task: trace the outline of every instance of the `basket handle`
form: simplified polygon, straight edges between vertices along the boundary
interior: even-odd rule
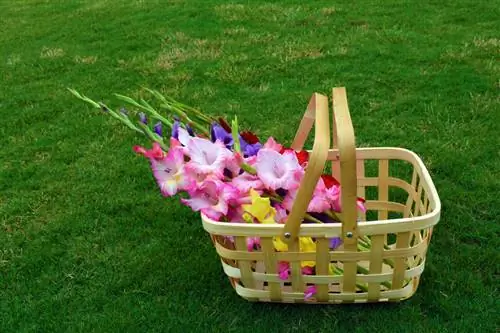
[[[348,106],[346,90],[343,86],[338,88],[333,88],[332,94],[333,102],[333,127],[336,132],[333,136],[333,149],[338,148],[338,154],[336,159],[340,159],[340,178],[341,188],[342,212],[341,216],[342,224],[342,238],[345,245],[357,244],[358,233],[357,232],[357,200],[356,151],[354,130]]]
[[[291,147],[296,150],[301,150],[315,120],[315,139],[311,156],[292,209],[283,230],[282,240],[289,244],[297,240],[301,222],[306,211],[317,183],[323,171],[328,156],[329,144],[329,129],[328,100],[326,96],[318,94],[314,94],[310,101],[306,112],[300,124],[299,129]],[[339,155],[335,158],[340,159],[340,182],[342,186],[341,196],[342,202],[342,237],[345,245],[357,244],[357,208],[356,204],[357,198],[356,155],[354,130],[348,107],[345,87],[333,89],[332,95],[333,99],[333,149],[338,147]]]
[[[299,233],[301,222],[305,214],[317,183],[323,171],[328,155],[330,144],[329,115],[328,108],[328,97],[317,93],[314,93],[310,100],[306,111],[303,117],[298,130],[291,147],[295,150],[301,150],[314,122],[315,125],[315,138],[312,151],[305,174],[300,185],[291,211],[283,230],[282,238],[284,242],[289,243],[296,241]]]

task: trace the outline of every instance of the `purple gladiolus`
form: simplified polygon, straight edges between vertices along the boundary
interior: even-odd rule
[[[160,136],[160,137],[164,136],[162,134],[162,124],[161,122],[157,122],[154,126],[154,132]]]
[[[258,142],[251,144],[247,143],[240,135],[240,143],[241,149],[243,153],[244,157],[249,157],[257,155],[258,151],[262,148],[262,144]]]
[[[142,112],[141,112],[138,114],[140,122],[146,125],[147,125],[148,121],[147,120],[146,114]]]
[[[229,133],[222,127],[218,124],[217,123],[213,123],[211,127],[211,141],[213,142],[218,141],[216,140],[223,142],[227,149],[232,149],[233,143],[233,138],[231,134],[232,133]]]
[[[178,140],[179,136],[180,121],[177,119],[176,118],[172,127],[172,129],[171,136],[177,140]]]
[[[342,243],[342,239],[339,237],[336,237],[329,239],[329,248],[334,250],[338,248]]]
[[[192,128],[189,124],[186,124],[186,129],[189,135],[193,137],[195,136],[194,130]]]

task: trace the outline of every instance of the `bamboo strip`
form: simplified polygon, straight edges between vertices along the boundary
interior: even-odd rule
[[[379,184],[378,191],[379,201],[384,202],[388,202],[388,192],[389,188],[388,184],[389,166],[389,160],[379,160]],[[378,211],[378,220],[387,220],[388,214],[387,210],[383,209]]]
[[[406,257],[399,257],[395,259],[395,264],[393,274],[392,285],[392,289],[396,290],[402,288],[404,279],[404,275],[406,268]],[[396,245],[397,249],[407,248],[409,242],[410,232],[406,232],[397,234]],[[391,301],[399,301],[399,299],[391,298]]]
[[[277,266],[277,261],[274,248],[273,242],[271,238],[261,238],[261,243],[262,251],[264,254],[264,258],[265,270],[267,273],[276,274],[278,273]],[[270,295],[271,301],[277,301],[281,299],[281,284],[278,282],[269,282]]]
[[[360,179],[365,177],[365,164],[364,160],[358,160],[356,165],[357,169],[357,180],[358,178],[357,187],[357,196],[363,198],[367,197],[366,196],[365,186],[360,183],[359,180]],[[359,219],[362,221],[366,221],[366,213],[364,212],[359,211],[358,213],[359,215]]]
[[[231,260],[258,261],[264,261],[265,257],[264,253],[259,251],[254,252],[242,251],[236,251],[225,248],[219,244],[215,244],[216,250],[220,257]],[[413,247],[398,248],[384,251],[381,258],[385,259],[407,257],[427,252],[427,242],[423,242]],[[336,250],[328,253],[329,261],[341,261],[345,262],[364,261],[370,260],[371,256],[370,252],[366,251],[365,252],[343,251]],[[275,258],[279,261],[285,261],[290,262],[294,260],[307,261],[312,261],[316,260],[316,256],[315,252],[309,252],[291,251],[293,248],[289,248],[290,252],[275,252]]]
[[[393,219],[385,221],[380,221],[360,222],[358,228],[360,234],[367,235],[390,233],[395,233],[422,229],[433,226],[438,223],[440,214],[438,210],[424,216],[417,217]],[[229,236],[249,236],[254,237],[257,235],[263,237],[279,236],[283,228],[283,224],[250,224],[221,222],[213,221],[202,214],[202,220],[204,229],[208,232],[213,234]],[[326,237],[324,238],[339,237],[341,234],[341,223],[329,223],[327,224],[307,224],[301,226],[300,235],[306,237]]]
[[[391,177],[387,177],[387,185],[391,187],[393,187],[400,188],[404,190],[408,193],[413,195],[416,196],[416,191],[412,188],[410,184],[403,180],[397,178]],[[364,177],[358,179],[358,187],[361,186],[372,186],[379,187],[380,185],[380,179],[376,177]]]
[[[382,270],[382,264],[384,248],[385,240],[385,235],[373,235],[371,238],[370,264],[369,269],[370,275],[375,274],[380,274]],[[380,283],[369,283],[368,288],[368,299],[372,301],[376,301],[380,296]]]
[[[330,264],[329,255],[329,239],[321,238],[316,241],[316,275],[328,275],[329,271],[329,262]],[[321,302],[327,301],[328,297],[329,285],[327,284],[317,284],[317,292],[316,299]]]
[[[365,203],[367,210],[374,210],[399,212],[403,213],[405,210],[405,205],[398,203],[383,201],[367,200]]]
[[[413,213],[414,216],[421,216],[422,195],[423,187],[422,182],[421,180],[418,186],[417,197],[415,201],[415,205]]]
[[[241,271],[241,279],[246,288],[254,288],[255,283],[254,282],[252,274],[251,262],[244,260],[239,260],[238,263],[239,267]],[[236,249],[239,251],[243,252],[243,250],[247,251],[247,247],[246,238],[244,237],[235,237],[235,241]]]
[[[405,206],[405,210],[403,216],[404,218],[408,218],[410,216],[410,212],[412,215],[412,208],[413,204],[416,199],[416,197],[412,196],[409,191],[409,195]],[[413,191],[416,191],[417,179],[418,175],[416,169],[413,170],[411,185]]]
[[[279,260],[282,261],[288,261],[290,264],[292,288],[294,292],[299,292],[304,293],[304,283],[302,279],[301,260],[302,260],[299,256],[306,253],[300,253],[300,250],[298,240],[288,245],[289,251],[295,252],[295,255],[290,255],[290,260]],[[288,253],[278,253],[278,255],[283,254],[290,254]],[[304,297],[302,294],[302,302]],[[313,255],[314,257],[314,253],[310,253]]]
[[[303,283],[326,284],[339,283],[343,280],[343,275],[303,275]],[[379,283],[391,280],[393,276],[392,270],[389,272],[374,274],[356,274],[357,281],[363,283]],[[290,278],[286,280],[281,280],[277,274],[269,274],[260,272],[256,272],[252,274],[255,281],[274,282],[291,282]],[[405,271],[404,279],[410,279],[419,276],[424,271],[425,265],[425,259],[416,266]],[[241,274],[240,269],[237,268],[222,262],[222,265],[225,273],[228,277],[236,279],[241,279]]]
[[[342,303],[349,302],[359,301],[363,303],[367,302],[367,293],[329,293],[329,302],[337,301],[341,301]],[[409,297],[413,292],[412,285],[408,284],[405,288],[394,290],[382,291],[380,297],[379,301],[386,301],[389,299],[401,299]],[[241,297],[248,298],[258,298],[262,299],[269,298],[269,292],[261,290],[254,290],[243,287],[237,284],[235,290]],[[304,295],[300,292],[283,292],[283,302],[303,302]]]

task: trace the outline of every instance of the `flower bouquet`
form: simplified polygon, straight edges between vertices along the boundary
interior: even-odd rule
[[[240,295],[250,300],[294,302],[337,302],[399,300],[409,297],[415,290],[424,262],[426,246],[439,212],[439,200],[429,177],[418,158],[404,149],[388,157],[406,159],[415,164],[414,178],[423,177],[419,187],[415,181],[403,187],[409,191],[408,202],[402,206],[391,205],[384,192],[372,208],[387,221],[387,212],[393,210],[403,213],[402,224],[395,232],[397,241],[390,243],[388,224],[379,221],[363,222],[368,206],[356,181],[356,160],[353,135],[343,150],[343,135],[349,139],[349,131],[343,133],[340,126],[349,128],[350,120],[346,105],[336,118],[339,152],[329,151],[329,121],[326,96],[314,94],[293,144],[289,148],[272,137],[262,140],[254,133],[240,128],[236,117],[230,122],[221,117],[213,117],[153,90],[146,89],[155,101],[138,100],[119,94],[115,96],[128,105],[117,110],[70,89],[71,93],[150,139],[151,147],[134,146],[133,150],[148,160],[160,191],[165,197],[178,196],[182,204],[201,214],[204,228],[210,233],[225,272]],[[303,143],[316,120],[316,142],[312,151],[303,150]],[[323,172],[326,159],[332,159],[335,177]],[[385,191],[391,180],[381,168],[380,184]],[[377,222],[386,229],[376,231]],[[336,93],[342,103],[342,89]],[[361,160],[374,157],[367,153]],[[341,167],[352,169],[345,173]],[[416,202],[418,207],[407,208]],[[387,168],[385,158],[382,167]]]

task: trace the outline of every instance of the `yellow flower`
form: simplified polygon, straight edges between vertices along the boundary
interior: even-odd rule
[[[283,252],[288,251],[288,247],[287,244],[282,241],[281,238],[277,237],[274,237],[273,242],[274,246],[277,251]]]
[[[269,198],[262,198],[255,190],[251,189],[250,194],[252,203],[250,204],[242,205],[243,211],[243,218],[246,222],[253,223],[255,218],[259,222],[265,224],[276,223],[274,219],[276,211],[271,205]]]
[[[309,237],[299,237],[299,242],[300,252],[316,252],[316,243]],[[288,251],[288,247],[287,244],[282,241],[280,237],[276,237],[273,239],[273,243],[276,250],[281,252]],[[302,267],[308,266],[310,267],[314,267],[315,265],[315,261],[302,261],[301,264]]]

